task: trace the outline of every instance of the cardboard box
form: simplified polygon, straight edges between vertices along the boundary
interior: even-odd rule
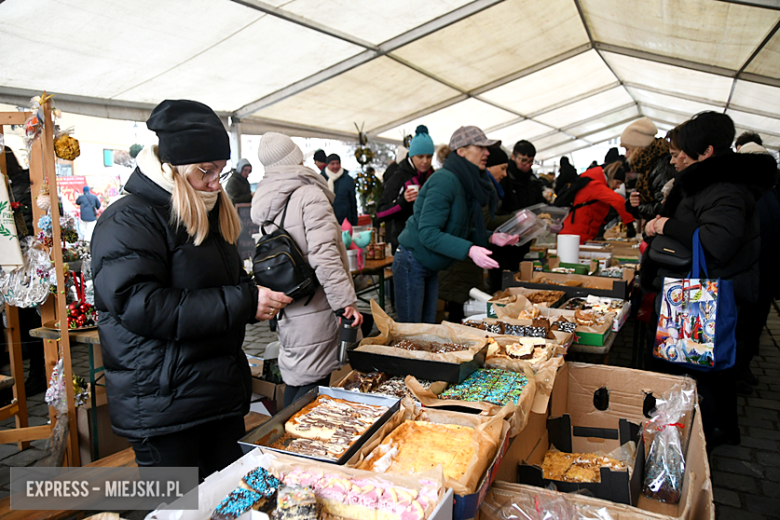
[[[613,332],[617,332],[622,329],[623,326],[626,322],[630,314],[631,308],[631,300],[622,300],[624,302],[622,307],[617,311],[617,315],[613,321],[612,328]],[[568,300],[561,304],[562,309],[567,306]],[[610,301],[613,301],[617,299],[611,298],[603,298]]]
[[[242,477],[258,466],[269,467],[270,463],[277,455],[273,454],[263,454],[261,450],[255,449],[246,454],[224,469],[209,476],[195,489],[189,493],[198,495],[198,510],[182,510],[181,505],[182,499],[177,500],[165,508],[150,513],[149,517],[158,520],[200,520],[210,517],[214,509],[229,492],[236,488]],[[445,490],[442,498],[427,520],[452,520],[453,494],[451,490]],[[269,516],[258,511],[251,511],[241,516],[250,520],[268,520]]]
[[[114,454],[131,446],[127,439],[116,435],[112,430],[105,388],[101,386],[95,387],[97,408],[98,452],[100,458]],[[91,463],[96,460],[92,451],[93,447],[93,427],[92,400],[88,399],[86,404],[77,408],[77,424],[79,444],[79,450],[82,466]]]
[[[555,418],[568,413],[574,422],[582,426],[607,429],[619,417],[638,424],[648,420],[644,414],[645,402],[651,396],[661,396],[683,381],[682,377],[611,366],[568,362],[560,370],[556,378],[550,401],[549,415]],[[681,498],[679,504],[665,504],[640,495],[636,507],[624,506],[629,510],[638,514],[650,512],[656,514],[650,518],[685,520],[714,520],[714,507],[712,499],[712,485],[704,435],[697,402],[694,416],[683,421],[683,445],[687,444],[686,465]],[[531,414],[528,425],[517,437],[512,445],[520,443],[517,450],[510,449],[500,473],[502,478],[506,477],[516,483],[518,466],[513,464],[518,457],[526,460],[530,457],[527,445],[533,445],[533,451],[546,435],[546,416],[543,421],[538,414]],[[600,399],[595,399],[596,392],[603,388],[599,393]]]
[[[614,318],[613,320],[600,326],[586,327],[578,325],[575,331],[573,344],[592,346],[604,346],[608,341],[614,330]],[[552,323],[559,316],[565,317],[569,322],[575,322],[575,311],[560,309],[546,309],[542,311],[541,317],[549,318]],[[606,315],[608,320],[610,315]]]
[[[556,273],[534,272],[532,262],[522,262],[520,271],[516,273],[505,271],[503,274],[502,285],[504,289],[511,287],[522,287],[540,290],[557,290],[564,291],[567,297],[584,296],[591,294],[616,298],[627,299],[628,291],[628,284],[626,280],[580,275],[571,275]],[[542,278],[562,284],[561,285],[545,283]]]
[[[493,509],[494,505],[499,506],[513,504],[525,513],[534,514],[546,503],[561,498],[576,509],[585,508],[590,511],[597,510],[606,510],[612,520],[659,520],[666,517],[638,510],[632,507],[613,503],[579,494],[566,494],[547,489],[543,489],[533,486],[498,481],[493,485],[485,500],[485,504],[481,510],[480,520],[504,520],[504,517],[496,515]]]
[[[568,492],[587,490],[594,496],[618,503],[636,505],[642,488],[644,469],[644,446],[641,433],[641,424],[632,423],[623,418],[613,417],[611,423],[605,427],[590,427],[573,422],[571,415],[564,413],[561,417],[548,417],[546,433],[538,443],[533,451],[518,468],[518,483],[542,487],[555,486],[559,491]],[[571,453],[590,453],[599,452],[608,453],[632,441],[635,442],[636,449],[633,464],[633,471],[630,476],[628,470],[611,470],[607,468],[600,468],[600,482],[590,483],[582,483],[555,481],[544,478],[541,466],[546,454],[553,446],[562,452]]]
[[[264,397],[263,402],[270,414],[274,415],[283,409],[284,393],[285,386],[279,378],[278,383],[267,379],[269,377],[267,362],[278,358],[278,347],[273,347],[275,342],[270,344],[266,351],[265,357],[261,358],[246,354],[252,376],[252,389],[253,393]]]
[[[498,469],[510,443],[509,431],[510,425],[506,420],[502,420],[500,439],[496,452],[476,487],[475,492],[465,495],[454,494],[453,520],[464,520],[475,518],[479,511],[480,505],[498,473]],[[441,410],[431,409],[422,410],[422,416],[418,419],[441,424],[458,424],[464,426],[475,427],[482,423],[488,422],[492,418]],[[352,458],[348,463],[353,467],[357,465],[384,439],[384,435],[380,437],[373,437],[367,442],[359,455]],[[449,418],[458,415],[458,419],[454,421]]]

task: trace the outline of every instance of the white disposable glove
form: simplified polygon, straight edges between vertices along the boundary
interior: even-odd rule
[[[477,246],[472,246],[469,250],[468,255],[477,266],[486,269],[498,268],[499,264],[489,256],[493,253],[488,249]]]

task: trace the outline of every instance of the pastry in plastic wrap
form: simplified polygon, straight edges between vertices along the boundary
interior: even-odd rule
[[[592,454],[567,453],[553,450],[546,452],[542,467],[544,479],[569,482],[592,483],[600,482],[600,468],[604,467],[612,469],[622,469],[626,467],[623,463],[613,458],[604,455]]]
[[[276,508],[272,516],[273,520],[316,520],[318,517],[318,508],[313,488],[308,487],[290,486],[284,486],[279,491]]]

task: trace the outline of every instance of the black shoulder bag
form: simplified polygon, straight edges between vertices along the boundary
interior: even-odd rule
[[[693,253],[691,249],[683,245],[678,241],[666,235],[656,235],[650,244],[650,246],[648,254],[651,260],[663,267],[675,270],[685,270],[691,267],[693,259]]]

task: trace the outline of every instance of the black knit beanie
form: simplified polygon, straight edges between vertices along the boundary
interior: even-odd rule
[[[327,162],[326,160],[327,158],[326,153],[321,149],[317,149],[319,150],[316,150],[313,157],[314,161],[323,162]]]
[[[188,100],[165,100],[155,107],[146,123],[148,128],[154,131],[159,138],[158,155],[161,161],[176,165],[193,164],[230,159],[229,137],[219,118],[211,108],[199,102]]]
[[[495,145],[488,148],[489,154],[486,164],[486,167],[490,167],[502,164],[506,164],[509,160],[508,156],[499,145]]]
[[[337,161],[341,162],[340,156],[334,153],[335,154],[330,154],[327,158],[326,163],[328,164],[332,162],[333,161]]]

